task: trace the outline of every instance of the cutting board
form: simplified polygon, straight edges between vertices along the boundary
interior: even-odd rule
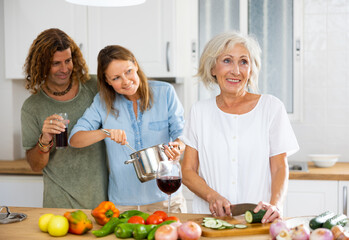
[[[265,234],[269,234],[269,230],[271,223],[261,224],[263,223],[256,223],[250,224],[246,223],[245,218],[244,220],[244,215],[240,215],[242,216],[230,217],[220,217],[216,219],[221,219],[227,221],[227,222],[235,225],[236,224],[243,224],[247,226],[247,228],[241,229],[236,228],[230,229],[226,229],[218,230],[205,227],[201,224],[203,220],[203,218],[197,219],[192,219],[192,220],[200,225],[202,230],[202,236],[207,237],[220,237],[235,236]]]

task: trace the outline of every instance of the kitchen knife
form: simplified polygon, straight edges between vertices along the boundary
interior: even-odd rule
[[[248,210],[254,211],[253,210],[256,208],[257,204],[249,203],[243,203],[239,204],[232,204],[230,207],[232,216],[237,216],[243,214]]]

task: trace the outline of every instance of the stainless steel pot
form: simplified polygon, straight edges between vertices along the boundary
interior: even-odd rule
[[[164,151],[164,144],[160,144],[147,148],[143,149],[139,151],[132,153],[130,156],[132,159],[125,161],[125,164],[128,164],[133,163],[138,178],[141,182],[145,182],[156,178],[156,172],[158,167],[158,163],[161,161],[168,161],[168,157],[166,155]]]
[[[133,148],[127,144],[125,145],[130,148],[134,152],[130,155],[131,159],[124,162],[126,164],[133,163],[137,176],[141,182],[145,182],[156,178],[156,173],[158,166],[159,161],[168,161],[168,157],[166,155],[164,151],[164,144],[154,145],[154,146],[137,151]],[[110,137],[110,132],[104,129],[99,129],[102,131]]]

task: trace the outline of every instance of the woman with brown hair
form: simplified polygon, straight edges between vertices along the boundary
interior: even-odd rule
[[[166,147],[166,153],[170,159],[178,159],[185,146],[178,138],[181,134],[184,127],[183,108],[176,95],[173,86],[165,82],[149,81],[141,69],[134,55],[126,48],[116,45],[111,45],[101,50],[98,56],[98,79],[100,91],[96,96],[92,105],[87,110],[71,132],[70,145],[79,148],[88,146],[104,139],[106,143],[110,167],[109,190],[109,199],[118,205],[138,206],[143,205],[142,209],[150,212],[154,210],[166,209],[167,204],[166,195],[159,190],[154,179],[143,184],[139,181],[132,165],[124,165],[125,161],[130,159],[130,150],[123,145],[130,143],[137,151],[152,146],[163,143],[173,146],[173,148]],[[181,212],[186,211],[183,197],[181,195],[181,191],[177,191],[171,205],[172,211]],[[105,135],[104,129],[110,132],[110,136]]]

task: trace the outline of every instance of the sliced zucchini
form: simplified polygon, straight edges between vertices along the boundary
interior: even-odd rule
[[[223,226],[228,227],[234,227],[234,225],[229,223],[225,221],[223,221],[222,224]]]
[[[204,226],[210,228],[217,229],[223,226],[222,223],[217,221],[213,219],[214,220],[207,220],[204,222]]]
[[[235,228],[242,229],[247,228],[247,225],[241,224],[235,224]]]
[[[234,228],[234,225],[229,223],[225,221],[220,219],[210,218],[204,218],[202,224],[204,226],[208,228],[215,229],[220,229],[218,230],[225,229],[230,229]]]
[[[227,229],[232,229],[236,226],[232,224],[229,225],[231,226],[224,226],[226,230]]]
[[[331,211],[327,211],[310,220],[309,225],[310,228],[314,230],[318,228],[324,227],[323,226],[323,224],[328,220],[335,216],[335,213]]]
[[[216,227],[217,223],[216,220],[212,219],[213,220],[207,220],[204,222],[204,226],[210,228],[218,228]]]
[[[261,223],[261,221],[266,212],[267,211],[263,209],[262,208],[259,212],[255,213],[251,210],[246,211],[245,214],[245,219],[247,223]]]

